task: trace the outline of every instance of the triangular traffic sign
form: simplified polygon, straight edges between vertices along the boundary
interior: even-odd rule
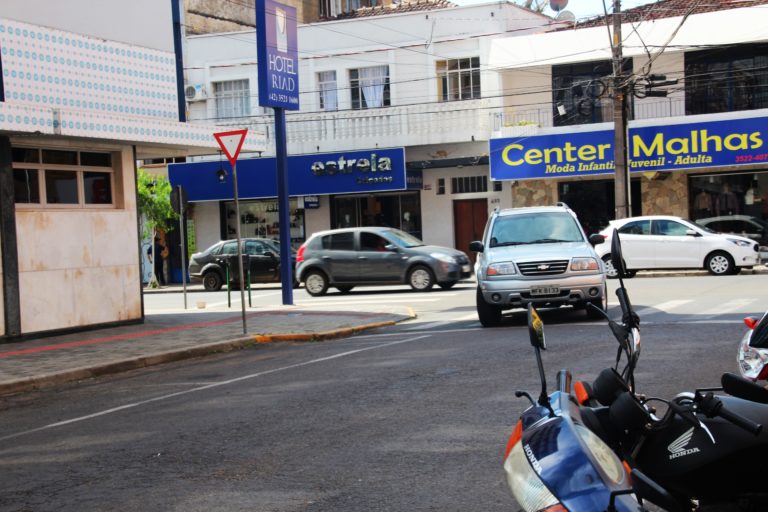
[[[226,132],[221,132],[213,134],[232,166],[235,166],[237,158],[244,142],[248,129],[242,129]]]

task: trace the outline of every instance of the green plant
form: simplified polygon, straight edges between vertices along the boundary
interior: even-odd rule
[[[173,210],[170,199],[170,195],[172,188],[166,176],[150,174],[140,167],[137,178],[137,200],[140,219],[142,238],[153,241],[159,231],[168,232],[173,229],[173,221],[179,218]],[[158,286],[157,278],[154,274],[154,264],[153,273],[149,286],[154,288]],[[152,254],[153,259],[161,256]],[[154,243],[152,247],[154,253]]]

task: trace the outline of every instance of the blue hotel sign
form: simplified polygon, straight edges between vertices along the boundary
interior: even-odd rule
[[[260,106],[295,110],[299,110],[298,70],[299,70],[296,9],[271,0],[256,0],[256,18],[258,90]]]
[[[402,148],[292,156],[287,156],[288,188],[291,196],[300,196],[357,193],[371,193],[407,189],[406,177],[405,152]],[[217,172],[223,165],[219,160],[169,165],[169,179],[173,186],[182,185],[187,192],[189,201],[233,200],[230,173],[224,185],[218,181]],[[237,166],[239,199],[277,197],[276,158],[238,159]]]
[[[684,169],[742,165],[768,162],[768,118],[761,117],[657,126],[629,128],[628,159],[631,172],[671,171]],[[537,179],[614,173],[613,130],[590,131],[516,138],[492,139],[490,143],[490,178],[497,180]]]

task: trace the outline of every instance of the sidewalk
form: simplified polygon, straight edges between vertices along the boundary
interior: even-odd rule
[[[276,341],[316,341],[346,336],[365,330],[394,324],[415,317],[414,313],[407,307],[380,308],[376,311],[327,311],[309,310],[296,306],[279,306],[267,308],[251,309],[246,314],[247,334],[243,334],[242,312],[197,310],[164,314],[147,314],[144,323],[88,331],[65,335],[0,344],[0,395],[20,393],[119,372],[220,352],[224,352]],[[170,286],[157,290],[145,290],[148,293],[179,292],[182,286]]]

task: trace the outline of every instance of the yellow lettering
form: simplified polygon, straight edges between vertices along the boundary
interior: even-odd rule
[[[714,142],[716,148],[714,151],[718,152],[722,151],[722,137],[715,135],[709,136],[707,130],[701,130],[701,152],[706,153],[710,151],[709,146],[709,142]]]
[[[510,166],[515,166],[520,165],[523,161],[522,159],[514,160],[510,160],[509,156],[509,152],[513,150],[522,150],[525,148],[519,144],[508,144],[502,151],[502,159],[504,163]]]
[[[594,160],[597,149],[595,146],[581,146],[578,150],[578,155],[579,159],[584,160]]]
[[[669,140],[666,144],[666,149],[669,153],[673,154],[681,154],[690,152],[688,143],[688,139],[678,138],[674,138]]]
[[[633,152],[632,157],[637,158],[644,156],[651,157],[654,153],[658,156],[663,155],[663,134],[659,133],[654,138],[650,146],[646,146],[642,138],[638,135],[633,135]]]
[[[760,132],[754,132],[749,135],[749,137],[753,144],[752,143],[751,149],[755,149],[759,148],[763,146],[763,142],[760,135],[761,135]]]
[[[525,154],[525,159],[526,163],[531,164],[538,164],[542,163],[542,151],[537,149],[529,149]]]
[[[546,163],[552,163],[552,155],[555,155],[555,163],[562,163],[563,156],[563,152],[562,148],[548,148],[544,150],[544,159]]]
[[[730,150],[744,150],[749,149],[747,141],[746,134],[731,134],[726,137],[724,143],[725,147]]]

